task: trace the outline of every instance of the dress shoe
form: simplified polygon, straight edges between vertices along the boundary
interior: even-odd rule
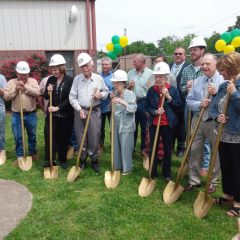
[[[60,163],[61,168],[66,170],[68,166],[66,162],[61,162],[63,163]]]
[[[95,163],[92,163],[92,167],[95,173],[99,173],[100,169],[99,168],[99,164],[97,162],[93,162]]]
[[[184,191],[191,191],[195,188],[197,188],[201,187],[201,184],[194,185],[190,184],[188,184],[188,186],[184,188]]]
[[[87,165],[85,161],[84,162],[80,162],[80,166],[81,170],[84,170],[85,169]]]

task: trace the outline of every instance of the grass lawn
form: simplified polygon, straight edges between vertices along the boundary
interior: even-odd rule
[[[138,197],[138,186],[143,176],[147,175],[142,166],[142,161],[139,151],[139,144],[134,159],[134,172],[130,175],[121,177],[120,185],[114,190],[109,190],[105,187],[104,180],[104,171],[110,168],[110,148],[109,139],[107,134],[106,150],[101,159],[101,174],[95,175],[92,169],[88,168],[81,174],[79,179],[74,183],[67,183],[66,178],[68,171],[60,170],[60,177],[56,180],[47,181],[43,179],[43,170],[41,166],[44,156],[44,141],[43,134],[44,118],[42,113],[38,113],[38,145],[39,161],[33,163],[32,169],[28,172],[23,172],[18,168],[12,166],[12,162],[16,159],[15,154],[15,148],[11,128],[11,115],[7,117],[6,135],[7,149],[7,161],[4,165],[0,167],[0,178],[14,180],[28,187],[33,195],[33,206],[28,215],[20,224],[6,239],[9,240],[13,239],[17,240],[26,239],[44,239],[55,240],[62,239],[66,240],[75,239],[180,239],[194,239],[198,240],[203,239],[222,239],[224,240],[229,239],[236,234],[237,230],[236,225],[236,219],[230,219],[225,215],[226,210],[216,206],[212,208],[208,216],[201,220],[197,219],[193,214],[192,208],[195,199],[198,192],[184,193],[176,203],[170,206],[165,205],[162,199],[162,195],[165,185],[163,178],[159,177],[156,189],[151,196],[144,198]],[[179,162],[173,154],[173,171],[175,176]],[[69,162],[70,165],[74,164],[75,160]],[[217,194],[220,194],[220,187]]]

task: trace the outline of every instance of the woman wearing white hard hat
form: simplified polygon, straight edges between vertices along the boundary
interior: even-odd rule
[[[49,105],[45,121],[45,127],[44,131],[45,135],[45,162],[44,167],[49,167],[50,152],[49,149],[49,112],[52,112],[53,116],[53,149],[53,154],[52,158],[54,162],[54,165],[56,165],[55,158],[56,152],[58,152],[58,159],[62,168],[67,169],[67,161],[66,161],[68,145],[71,135],[73,127],[74,116],[74,112],[72,107],[69,101],[69,94],[72,86],[73,78],[66,74],[66,62],[63,56],[59,54],[54,54],[51,58],[49,65],[51,69],[52,76],[49,77],[47,82],[45,91],[44,98],[48,100],[49,98],[49,92],[52,92],[52,106]]]
[[[134,146],[135,119],[135,114],[137,107],[135,94],[131,91],[126,89],[126,82],[128,78],[126,72],[122,70],[117,70],[113,75],[111,81],[113,82],[114,90],[111,96],[112,98],[112,102],[114,105],[114,168],[117,170],[122,170],[122,174],[126,175],[132,171],[132,157]]]
[[[26,128],[28,136],[28,145],[29,153],[32,157],[33,161],[37,159],[36,140],[37,114],[36,116],[36,102],[37,98],[40,94],[40,91],[37,80],[33,79],[34,78],[29,78],[30,69],[28,63],[24,61],[19,61],[16,66],[16,71],[17,77],[16,79],[12,79],[8,81],[7,88],[4,92],[4,98],[8,101],[12,101],[11,105],[12,115],[12,128],[16,146],[16,152],[17,158],[23,157],[22,133],[21,129],[20,106],[20,98],[19,89],[22,93],[23,109],[24,119],[24,124]],[[14,163],[14,165],[17,165],[17,159]]]
[[[153,148],[153,144],[157,125],[159,116],[161,115],[160,129],[157,146],[158,146],[160,136],[162,137],[164,152],[164,156],[162,168],[162,172],[164,177],[166,181],[169,181],[171,177],[171,166],[172,144],[173,130],[177,123],[177,119],[176,112],[180,109],[181,103],[180,97],[177,88],[171,86],[168,82],[168,76],[170,72],[169,66],[165,62],[161,62],[155,65],[153,74],[155,79],[155,84],[149,89],[146,97],[145,106],[146,111],[149,113],[149,120],[150,142],[150,146],[149,157],[151,158]],[[157,178],[157,173],[158,159],[156,153],[153,164],[152,174],[152,178]],[[165,96],[165,101],[163,107],[164,108],[160,108],[161,104],[162,104],[163,96]]]

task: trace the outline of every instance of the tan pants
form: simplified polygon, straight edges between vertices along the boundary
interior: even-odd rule
[[[206,121],[208,122],[201,121],[197,132],[192,145],[189,163],[189,183],[192,185],[196,185],[201,183],[200,175],[200,171],[203,160],[204,152],[204,145],[207,138],[209,140],[211,151],[213,148],[214,141],[216,137],[217,127],[217,123],[213,120],[210,121]],[[219,157],[217,154],[217,157],[216,164],[214,168],[212,180],[212,183],[215,187],[217,184],[218,177],[220,170]],[[196,123],[199,115],[195,115],[192,120],[191,133],[195,129]]]

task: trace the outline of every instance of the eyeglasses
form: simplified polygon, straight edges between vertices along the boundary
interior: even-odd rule
[[[184,54],[182,53],[174,53],[174,55],[180,55],[180,56]]]

